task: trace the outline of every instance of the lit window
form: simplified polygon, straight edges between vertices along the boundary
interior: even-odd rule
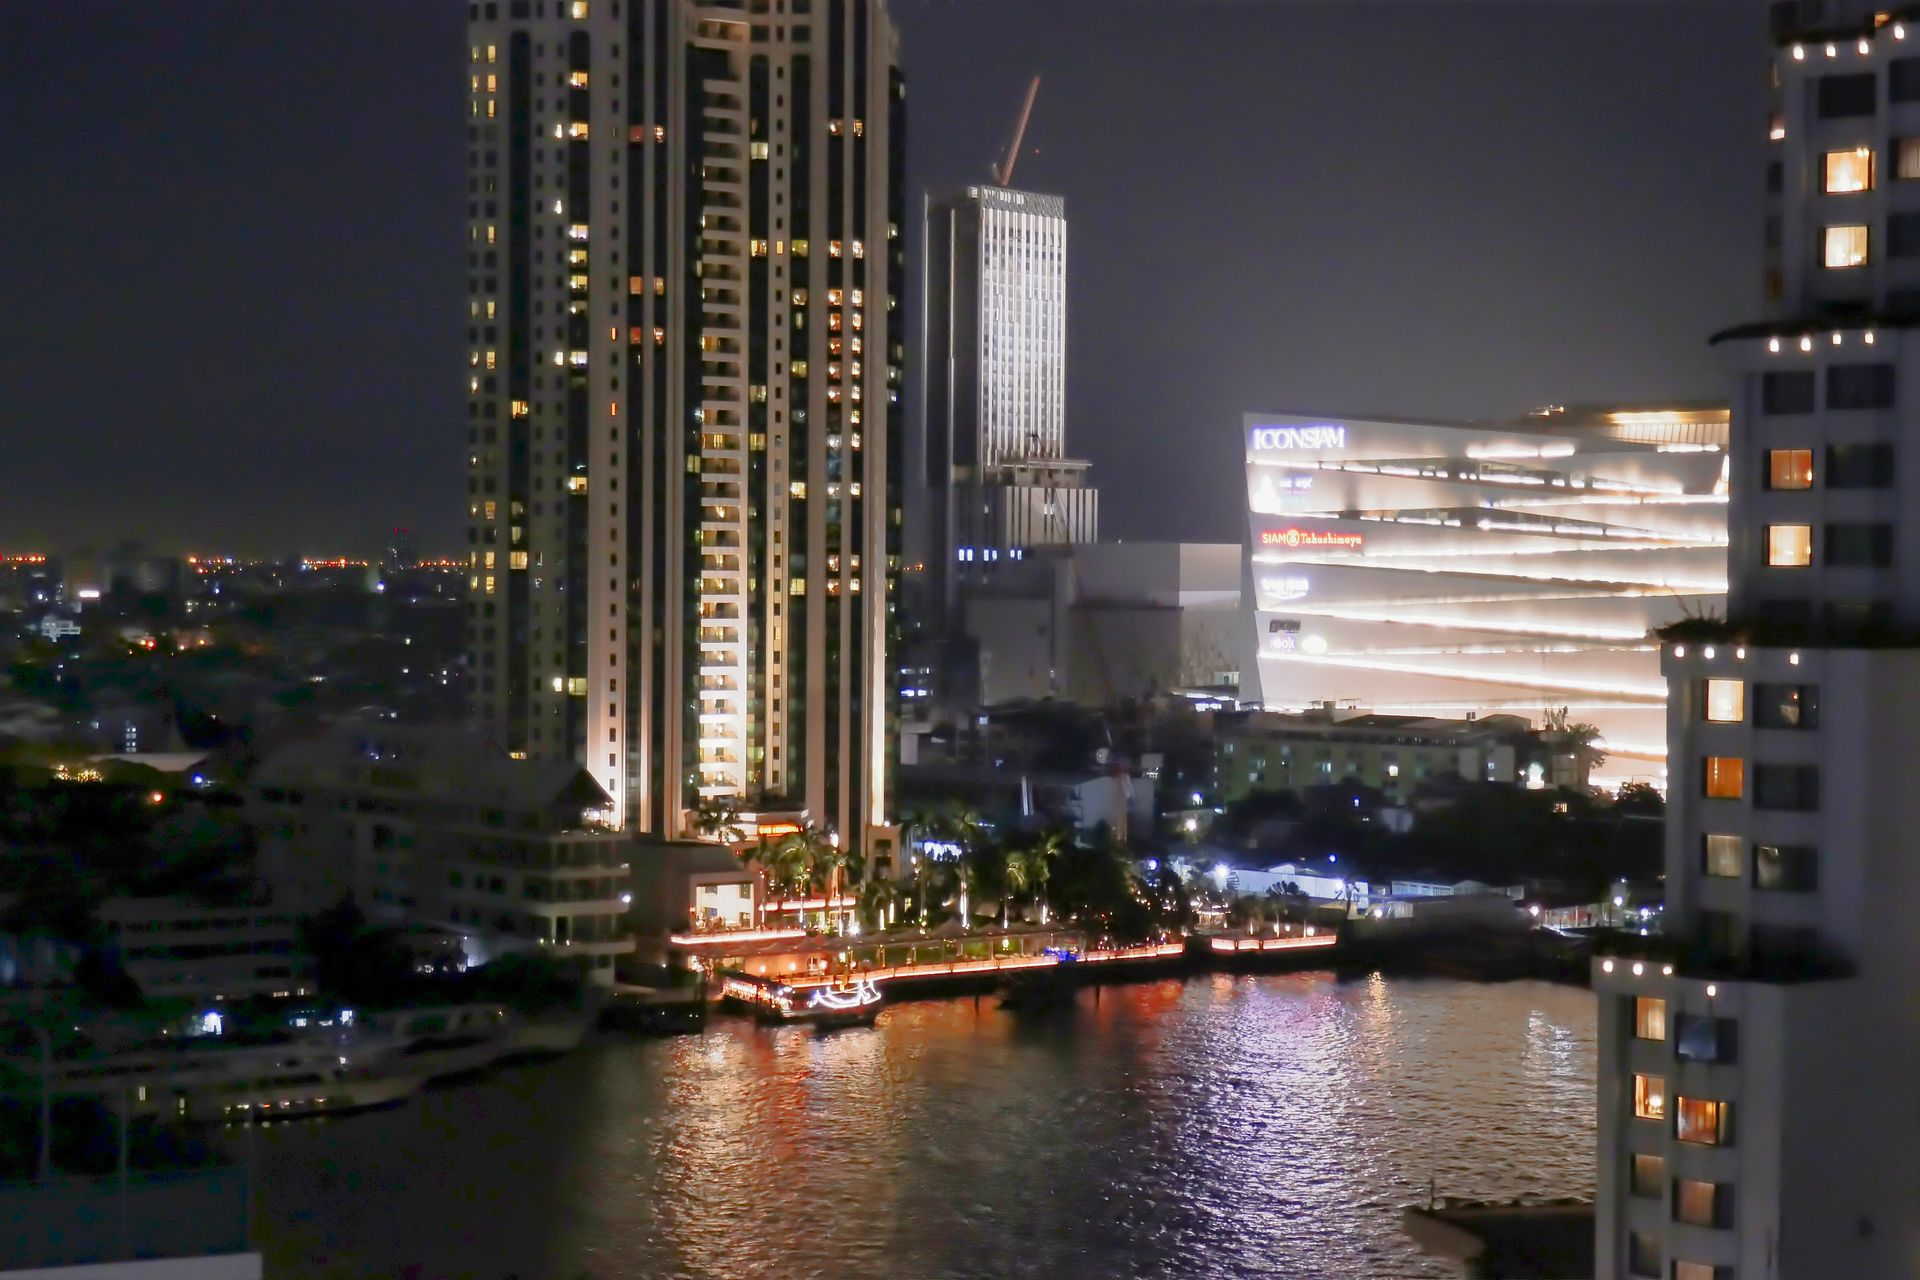
[[[495,593],[496,585],[496,580],[494,575],[486,575],[484,579],[484,590],[486,594],[491,594]]]
[[[1784,140],[1786,136],[1786,131],[1784,115],[1779,113],[1774,113],[1769,120],[1768,137],[1770,141],[1778,142]]]
[[[1863,224],[1845,224],[1824,227],[1822,264],[1828,269],[1849,269],[1864,266],[1868,259],[1868,227]]]
[[[1720,1101],[1683,1097],[1676,1098],[1676,1123],[1675,1136],[1679,1141],[1707,1145],[1728,1145],[1731,1139],[1730,1124],[1730,1104]]]
[[[1774,567],[1804,567],[1811,564],[1811,526],[1802,524],[1772,525],[1767,527],[1768,565]]]
[[[839,258],[843,256],[843,246],[842,241],[835,239],[829,241],[829,255],[834,258]]]
[[[754,160],[765,160],[769,158],[769,143],[764,140],[755,140],[750,143],[750,158]]]
[[[792,252],[794,256],[803,258],[809,255],[809,241],[805,238],[797,238],[792,241]]]
[[[588,486],[588,479],[584,476],[569,476],[566,483],[567,491],[572,494],[583,494],[587,492]]]
[[[510,568],[516,570],[526,570],[529,566],[529,553],[524,550],[515,550],[510,553]]]
[[[1676,1259],[1673,1263],[1672,1280],[1726,1280],[1731,1274],[1731,1269],[1718,1267],[1713,1264]]]
[[[1660,997],[1635,997],[1634,1016],[1634,1033],[1636,1038],[1654,1041],[1664,1041],[1666,1037],[1666,1001]]]
[[[1704,760],[1704,794],[1710,798],[1740,799],[1744,793],[1744,760],[1738,757],[1710,756]]]
[[[486,59],[489,64],[497,63],[497,45],[488,44],[486,51]]]
[[[1874,170],[1873,153],[1870,148],[1862,146],[1853,149],[1825,152],[1825,192],[1829,194],[1844,194],[1870,191],[1874,186]]]
[[[1662,1077],[1637,1072],[1634,1077],[1634,1113],[1638,1118],[1658,1120],[1665,1118],[1666,1110],[1664,1081]]]
[[[1737,835],[1714,833],[1704,835],[1704,874],[1712,877],[1738,879],[1744,876],[1743,857],[1743,839]]]
[[[569,677],[566,682],[567,688],[567,693],[571,696],[585,697],[587,693],[587,683],[585,677]]]
[[[574,88],[583,89],[589,87],[589,73],[584,70],[575,70],[570,73],[569,84]]]
[[[571,7],[571,17],[576,20],[583,20],[588,17],[589,9],[588,0],[572,0]]]
[[[496,566],[496,552],[492,550],[486,550],[483,555],[483,567],[487,569],[494,569]]]
[[[1738,723],[1744,721],[1744,682],[1730,679],[1710,679],[1705,682],[1705,717],[1709,722],[1728,723]]]
[[[792,481],[789,486],[790,497],[804,500],[807,496],[807,486],[805,481]]]
[[[793,596],[802,596],[806,594],[806,580],[800,576],[789,579],[789,594]]]
[[[1811,488],[1813,483],[1813,452],[1809,449],[1775,449],[1768,452],[1768,488],[1776,490],[1803,490]]]

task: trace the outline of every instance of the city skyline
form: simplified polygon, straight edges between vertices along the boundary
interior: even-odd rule
[[[1759,229],[1746,199],[1759,148],[1748,125],[1765,86],[1694,51],[1762,28],[1756,5],[1487,6],[1113,5],[1103,16],[1101,58],[1073,60],[1076,4],[971,6],[920,0],[895,6],[916,114],[908,195],[978,181],[1005,146],[1028,75],[1047,75],[1021,163],[1021,185],[1062,193],[1077,210],[1068,430],[1110,495],[1109,532],[1120,537],[1234,537],[1232,518],[1209,496],[1238,478],[1231,424],[1246,408],[1336,402],[1381,415],[1510,416],[1542,401],[1701,397],[1717,391],[1705,334],[1751,310]],[[461,472],[445,461],[461,422],[458,330],[432,302],[459,282],[460,165],[448,161],[447,106],[460,83],[458,18],[433,6],[373,9],[287,34],[273,17],[216,5],[197,11],[9,9],[0,30],[23,69],[0,94],[14,119],[56,114],[63,128],[15,137],[16,180],[37,198],[9,203],[0,232],[39,251],[8,258],[0,288],[41,302],[0,328],[19,431],[15,472],[46,479],[8,497],[7,546],[59,552],[140,535],[157,548],[281,555],[316,546],[370,554],[387,525],[410,524],[431,552],[458,544]],[[103,358],[80,318],[115,314],[136,338]],[[100,56],[75,62],[56,52],[78,33]],[[1359,154],[1406,155],[1406,164],[1352,165]],[[165,49],[166,76],[137,69]],[[1264,216],[1216,218],[1214,204]],[[1493,55],[1502,75],[1473,72]]]

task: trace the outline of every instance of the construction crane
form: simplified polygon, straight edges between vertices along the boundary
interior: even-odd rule
[[[1010,185],[1041,79],[1037,74],[1030,82],[1012,141],[1004,165],[992,166],[991,170],[995,185],[1005,188]]]

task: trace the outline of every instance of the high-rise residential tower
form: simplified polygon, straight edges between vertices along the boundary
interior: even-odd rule
[[[933,526],[930,594],[950,617],[960,582],[986,572],[980,568],[1037,546],[1097,541],[1097,491],[1085,485],[1087,463],[1065,456],[1066,282],[1067,221],[1062,197],[985,185],[928,204],[926,210],[926,376],[927,462]]]
[[[819,824],[857,843],[885,819],[890,709],[887,657],[900,539],[904,92],[886,0],[486,0],[469,6],[469,512],[473,718],[515,753],[577,757],[612,798],[616,820],[633,832],[680,836],[703,801],[806,808]]]
[[[1920,1065],[1920,931],[1910,917],[1920,885],[1920,794],[1910,775],[1920,752],[1920,401],[1920,27],[1860,0],[1801,0],[1776,6],[1765,196],[1767,317],[1715,337],[1732,371],[1728,617],[1669,628],[1663,639],[1671,787],[1666,829],[1666,920],[1673,946],[1595,960],[1600,1016],[1597,1231],[1598,1274],[1696,1280],[1910,1276],[1920,1269]]]

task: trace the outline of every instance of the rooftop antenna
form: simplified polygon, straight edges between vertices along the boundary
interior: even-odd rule
[[[1010,185],[1024,136],[1041,81],[1037,74],[1030,82],[1011,145],[1008,151],[1004,165],[993,166],[992,173],[995,185],[1005,188]]]

